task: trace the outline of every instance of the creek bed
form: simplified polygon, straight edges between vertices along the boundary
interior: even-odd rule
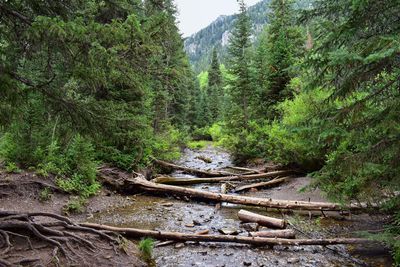
[[[205,267],[224,266],[228,267],[241,266],[392,266],[392,260],[386,249],[373,247],[336,245],[326,248],[319,246],[296,246],[292,247],[278,246],[273,249],[256,247],[247,245],[185,242],[185,244],[174,244],[154,249],[154,260],[157,266],[200,266]],[[89,221],[114,226],[193,233],[208,229],[211,234],[220,234],[220,230],[235,231],[239,235],[247,236],[248,232],[240,223],[237,217],[237,212],[241,207],[230,204],[222,204],[222,209],[216,209],[215,205],[207,203],[189,201],[184,199],[169,198],[144,195],[128,196],[129,205],[111,207],[104,211],[97,212]],[[380,215],[372,216],[364,214],[344,217],[336,213],[328,213],[326,218],[321,215],[311,216],[307,213],[286,213],[268,212],[264,209],[250,207],[246,207],[247,210],[287,219],[304,233],[297,233],[299,238],[343,237],[352,236],[356,231],[382,229],[385,218]],[[186,149],[181,158],[177,163],[188,167],[206,170],[213,170],[225,168],[232,165],[229,153],[210,144],[206,148],[199,150]],[[243,193],[243,195],[280,199],[297,200],[325,201],[320,192],[316,190],[309,192],[302,193],[298,191],[310,182],[310,178],[304,177],[292,181],[276,188]],[[194,185],[190,187],[216,192],[220,191],[220,184]],[[181,177],[193,177],[176,171],[172,176]],[[211,159],[212,163],[207,163],[201,160],[199,156]]]

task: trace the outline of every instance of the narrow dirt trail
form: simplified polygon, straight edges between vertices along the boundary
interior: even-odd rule
[[[197,244],[189,242],[183,244],[173,244],[161,247],[156,247],[154,251],[154,259],[157,266],[211,266],[349,266],[391,266],[391,258],[384,249],[380,250],[359,246],[351,246],[338,245],[325,248],[320,246],[294,247],[277,246],[273,250],[266,248],[257,248],[245,245],[219,244]],[[98,209],[92,208],[93,215],[89,217],[88,222],[124,227],[132,227],[144,229],[174,231],[192,233],[208,230],[210,234],[218,234],[232,232],[239,235],[247,236],[249,231],[253,230],[252,225],[240,224],[236,213],[241,207],[230,204],[224,204],[218,209],[213,205],[206,203],[197,203],[182,199],[140,195],[127,197],[128,204],[105,207]],[[315,238],[343,236],[348,238],[354,231],[380,229],[382,225],[382,218],[378,216],[360,215],[349,217],[342,217],[336,213],[328,214],[328,219],[319,214],[310,218],[308,214],[280,214],[268,212],[264,209],[251,208],[247,209],[266,215],[287,219],[301,232],[297,232],[297,236]],[[232,165],[229,153],[210,144],[206,148],[199,150],[186,149],[182,157],[177,163],[183,166],[205,170],[218,170]],[[245,192],[241,195],[264,197],[270,197],[275,199],[325,201],[319,191],[300,193],[298,190],[310,183],[310,178],[298,178],[277,188],[249,192]],[[194,185],[190,187],[215,192],[220,192],[220,184]],[[173,177],[196,177],[178,172],[174,172]],[[204,162],[201,157],[211,158],[211,163]]]

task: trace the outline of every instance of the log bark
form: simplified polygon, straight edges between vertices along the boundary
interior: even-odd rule
[[[349,210],[356,211],[364,208],[356,205],[343,206],[337,203],[319,202],[293,201],[268,199],[264,198],[258,198],[223,194],[210,192],[194,189],[170,185],[158,184],[148,181],[139,176],[138,178],[125,180],[123,188],[133,188],[151,192],[175,194],[195,198],[199,198],[212,201],[255,206],[280,209],[302,210],[315,211],[338,211]]]
[[[146,230],[131,228],[121,228],[103,225],[88,223],[82,223],[81,226],[98,230],[102,230],[110,232],[118,233],[126,237],[131,238],[151,237],[160,240],[171,240],[185,242],[185,241],[208,242],[218,242],[233,243],[250,244],[260,246],[268,246],[283,245],[288,246],[311,245],[323,245],[350,244],[357,244],[374,243],[370,240],[361,238],[345,238],[323,239],[298,239],[298,240],[274,238],[252,237],[235,236],[225,235],[200,235],[185,233],[160,231]]]
[[[246,168],[242,167],[230,166],[226,168],[228,168],[234,170],[241,171],[245,172],[249,174],[259,174],[264,173],[263,171],[254,169]]]
[[[235,192],[239,192],[255,188],[268,187],[275,186],[288,181],[291,178],[287,177],[283,177],[285,178],[277,178],[273,180],[267,182],[263,182],[247,185],[241,186],[236,188],[235,191]]]
[[[283,171],[278,171],[266,173],[246,175],[242,175],[226,176],[220,177],[198,178],[191,178],[169,177],[158,177],[152,180],[154,182],[159,184],[178,185],[189,185],[205,183],[216,183],[234,181],[246,181],[262,179],[271,178],[275,177],[288,175],[293,174],[293,171],[289,170]]]
[[[286,228],[286,221],[284,220],[279,219],[266,216],[265,216],[251,212],[244,210],[240,210],[238,213],[238,217],[241,221],[246,222],[257,223],[260,225],[269,227],[274,228],[278,228],[282,229]]]
[[[212,177],[231,176],[235,174],[231,173],[222,171],[213,172],[205,171],[187,167],[181,166],[161,160],[155,159],[152,160],[158,165],[165,168],[179,170],[183,171],[185,173],[189,174],[193,174],[200,177]]]
[[[291,229],[286,229],[284,230],[280,230],[264,231],[254,232],[250,232],[250,236],[255,237],[274,238],[294,239],[295,239],[295,231]]]

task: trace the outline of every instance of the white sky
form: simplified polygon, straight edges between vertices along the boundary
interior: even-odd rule
[[[236,0],[175,0],[175,4],[177,5],[179,13],[178,19],[179,23],[180,30],[184,37],[189,36],[207,26],[219,16],[222,15],[230,15],[238,12],[239,8],[238,4]],[[245,0],[246,4],[250,7],[261,0]]]

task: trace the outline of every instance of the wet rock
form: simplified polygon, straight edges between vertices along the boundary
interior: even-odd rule
[[[175,249],[179,249],[185,247],[185,244],[183,243],[179,243],[174,246]]]
[[[199,251],[198,253],[202,255],[206,255],[209,253],[206,251]]]
[[[225,235],[238,235],[238,233],[239,233],[237,229],[231,228],[221,228],[217,230],[219,231],[219,232]]]
[[[200,226],[202,224],[197,220],[193,220],[193,224],[196,226]]]
[[[241,227],[247,231],[250,232],[258,231],[259,226],[258,223],[245,223],[241,224]]]
[[[300,260],[301,259],[297,258],[294,257],[292,258],[287,259],[287,263],[292,264],[298,263]]]
[[[248,261],[244,261],[243,264],[245,266],[251,266],[252,264],[252,263]]]

